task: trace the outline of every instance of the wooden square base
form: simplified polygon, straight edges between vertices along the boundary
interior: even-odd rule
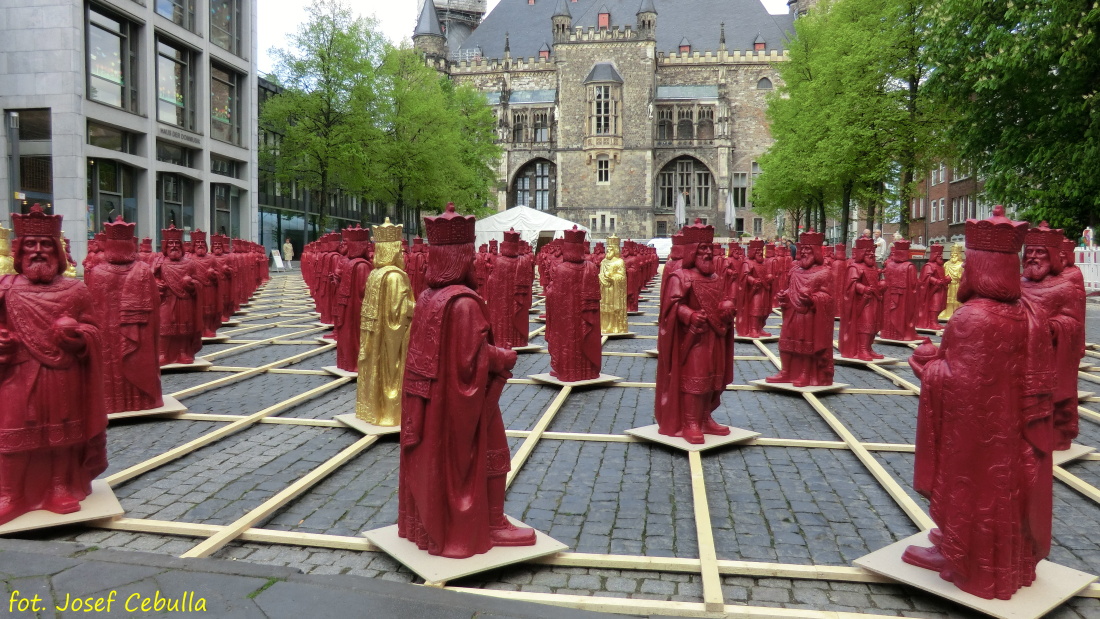
[[[38,510],[26,513],[0,526],[0,535],[96,520],[121,516],[124,511],[108,483],[103,480],[92,481],[92,493],[80,503],[80,510],[69,514],[57,514],[44,510]]]
[[[693,444],[680,437],[667,436],[659,433],[657,424],[626,430],[626,434],[666,445],[686,451],[703,451],[721,446],[739,443],[750,440],[760,435],[760,433],[740,428],[729,426],[730,434],[723,436],[704,434],[704,444]]]
[[[221,324],[222,327],[236,327],[241,325],[240,320],[232,320],[224,321]]]
[[[896,340],[879,337],[875,337],[875,342],[902,346],[917,345],[921,344],[924,340]]]
[[[944,329],[934,329],[922,328],[918,327],[915,329],[917,333],[924,334],[935,335],[939,336],[943,334]]]
[[[624,333],[617,333],[613,334],[609,333],[604,333],[603,335],[610,339],[631,339],[637,337],[637,333],[633,332],[626,332]]]
[[[809,393],[814,394],[831,392],[841,390],[849,386],[848,384],[840,383],[836,383],[826,386],[815,386],[797,387],[790,383],[769,383],[763,379],[750,381],[751,384],[767,389],[772,389],[800,393]]]
[[[644,315],[646,311],[642,311],[641,310],[637,311],[628,311],[627,314],[629,316],[637,316]]]
[[[1082,391],[1078,391],[1078,396],[1077,396],[1079,400],[1083,400],[1094,396],[1094,392]]]
[[[648,349],[643,351],[646,355],[648,355],[652,357],[657,357],[659,353],[657,349]]]
[[[485,553],[464,559],[454,559],[430,555],[427,551],[421,550],[413,543],[398,536],[396,524],[362,533],[367,539],[429,583],[452,580],[567,550],[567,546],[536,530],[536,542],[534,546],[494,547]],[[514,519],[508,518],[518,526],[526,526]]]
[[[529,353],[535,353],[541,351],[544,347],[537,345],[529,345],[527,346],[512,347],[512,350],[520,354]]]
[[[529,378],[538,382],[560,386],[583,387],[606,385],[621,381],[622,377],[613,376],[601,373],[599,377],[594,379],[571,382],[562,381],[548,373],[530,375]]]
[[[888,365],[898,363],[900,360],[896,358],[888,357],[884,357],[881,359],[869,360],[856,359],[844,357],[838,354],[834,356],[834,362],[836,363],[848,365],[860,365],[864,366],[871,365]]]
[[[318,343],[328,345],[335,345],[337,340],[319,336],[314,338]]]
[[[249,315],[250,312],[246,310],[239,310],[235,312],[234,312],[233,316],[245,316]]]
[[[768,336],[756,338],[744,336],[739,336],[735,335],[735,341],[740,342],[751,342],[755,341],[766,342],[778,341],[780,339],[778,335],[773,335]]]
[[[1061,466],[1095,451],[1097,448],[1084,445],[1073,443],[1069,449],[1057,451],[1053,452],[1053,462],[1055,466]]]
[[[339,377],[346,377],[357,378],[358,375],[357,372],[351,372],[341,369],[336,366],[323,366],[321,369]]]
[[[162,396],[163,406],[156,408],[137,411],[131,411],[119,412],[108,414],[108,420],[145,416],[170,414],[186,412],[187,408],[175,398],[171,396],[166,395]]]
[[[318,321],[313,323],[312,322],[312,326],[323,327],[330,330],[334,329],[334,325],[333,324],[329,324],[323,323]]]
[[[219,335],[211,337],[202,337],[202,344],[217,344],[224,343],[228,342],[231,338],[226,335]]]
[[[1095,576],[1043,560],[1038,564],[1036,581],[1030,586],[1019,589],[1010,600],[986,600],[961,591],[953,583],[943,580],[937,572],[908,564],[901,560],[902,553],[910,545],[929,546],[926,531],[917,534],[855,560],[857,566],[1001,619],[1037,619],[1075,595],[1096,580]]]
[[[182,364],[176,363],[160,366],[161,373],[170,372],[204,371],[214,364],[201,357],[195,357],[193,362],[189,364]]]
[[[341,423],[366,435],[383,435],[396,433],[400,432],[400,425],[396,426],[381,426],[369,423],[360,419],[354,414],[346,414],[333,417]]]

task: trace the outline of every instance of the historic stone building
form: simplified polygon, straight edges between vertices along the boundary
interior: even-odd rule
[[[483,0],[437,0],[423,3],[413,41],[433,65],[459,83],[471,84],[483,92],[497,113],[502,156],[498,200],[501,209],[523,204],[590,226],[596,237],[614,232],[623,237],[644,238],[667,235],[679,227],[674,212],[681,201],[688,221],[698,216],[722,231],[774,236],[776,221],[753,214],[748,200],[759,157],[772,142],[765,119],[766,99],[779,80],[775,64],[786,59],[786,40],[802,3],[792,2],[791,15],[770,15],[759,0],[503,0],[469,32],[470,19],[456,21],[455,10],[484,8]],[[736,208],[733,221],[726,221],[727,200]]]

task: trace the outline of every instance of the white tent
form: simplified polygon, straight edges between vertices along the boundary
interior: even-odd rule
[[[571,229],[576,225],[579,229],[587,231],[587,228],[575,223],[526,206],[516,206],[476,222],[476,246],[488,243],[493,238],[499,242],[503,241],[503,232],[513,229],[521,234],[521,238],[536,248],[541,233],[553,233],[554,238],[562,238],[564,230]]]

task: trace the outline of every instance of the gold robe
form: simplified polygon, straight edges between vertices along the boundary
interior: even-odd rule
[[[601,263],[599,277],[601,288],[601,333],[606,334],[618,334],[628,332],[627,317],[627,294],[626,287],[627,279],[625,263],[618,253],[613,254],[609,252]]]
[[[955,311],[959,308],[960,304],[957,298],[958,289],[964,268],[964,260],[955,261],[952,255],[952,259],[944,263],[944,269],[946,276],[950,277],[951,281],[948,286],[946,296],[946,307],[938,316],[938,320],[949,320]]]
[[[407,274],[399,266],[383,266],[372,271],[367,281],[361,316],[361,341],[358,366],[356,417],[368,423],[381,426],[398,426],[401,421],[402,388],[409,337],[409,327],[416,304]]]

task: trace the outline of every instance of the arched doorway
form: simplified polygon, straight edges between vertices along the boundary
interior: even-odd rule
[[[514,177],[509,192],[508,207],[522,205],[542,211],[547,211],[556,208],[556,165],[547,159],[534,159],[523,166]]]
[[[669,211],[674,209],[678,199],[683,198],[686,208],[711,208],[716,202],[715,183],[709,168],[696,158],[689,156],[681,156],[667,163],[657,175],[657,206],[659,210]]]

